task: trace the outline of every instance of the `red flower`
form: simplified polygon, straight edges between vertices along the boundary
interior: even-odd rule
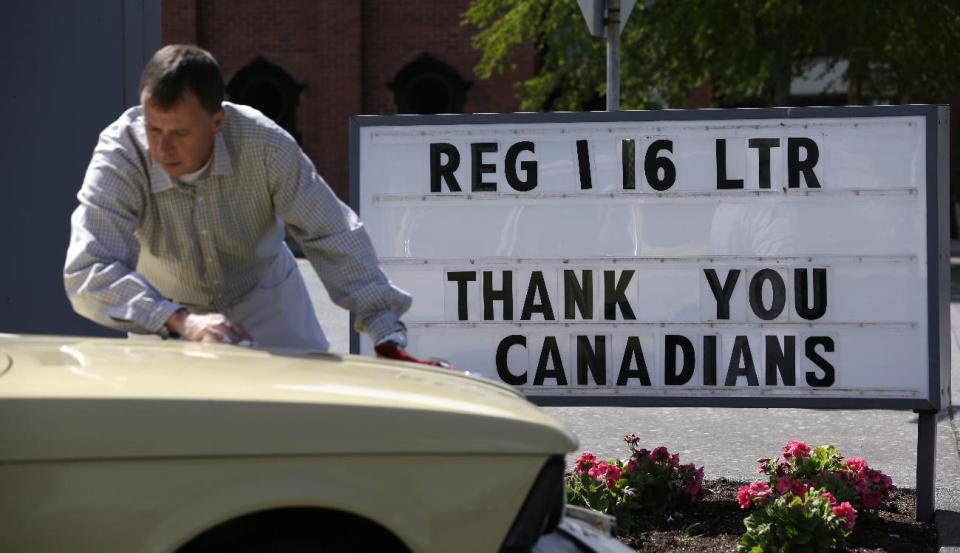
[[[621,470],[618,465],[609,464],[605,462],[600,462],[588,470],[589,477],[598,482],[605,482],[608,488],[613,488],[620,479],[622,475]]]
[[[857,516],[857,512],[849,502],[844,502],[832,507],[834,514],[841,518],[845,519],[846,528],[853,531]]]
[[[788,458],[792,457],[797,458],[802,458],[809,457],[812,450],[806,443],[802,441],[788,440],[787,444],[783,449],[784,457]]]
[[[578,476],[581,476],[593,467],[599,460],[596,456],[587,452],[585,452],[578,456],[575,462],[575,471]]]
[[[865,460],[860,458],[852,458],[847,461],[846,466],[850,469],[859,474],[868,468],[867,464]]]
[[[803,498],[809,489],[809,486],[803,482],[793,478],[784,476],[777,479],[775,486],[776,492],[781,495],[792,492],[794,496]]]
[[[662,446],[656,448],[651,452],[650,456],[654,462],[665,462],[671,460],[671,456],[669,452],[666,447]]]
[[[772,491],[767,483],[761,481],[753,482],[746,486],[741,486],[738,490],[738,502],[743,510],[750,508],[753,503],[761,504],[771,495]]]

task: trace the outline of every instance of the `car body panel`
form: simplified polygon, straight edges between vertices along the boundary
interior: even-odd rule
[[[291,455],[361,453],[504,453],[527,454],[563,451],[575,448],[576,439],[553,418],[505,387],[447,370],[408,364],[379,362],[358,356],[321,355],[314,358],[214,344],[193,344],[176,341],[151,343],[103,339],[36,339],[21,341],[0,337],[0,351],[14,359],[12,366],[0,380],[0,461],[171,456],[238,455]]]
[[[0,518],[2,551],[97,553],[173,553],[189,539],[226,520],[259,511],[288,507],[317,507],[343,510],[378,522],[416,552],[497,552],[523,499],[526,490],[543,464],[540,456],[388,456],[373,458],[367,455],[288,458],[193,459],[15,464],[0,465]]]
[[[443,369],[357,357],[289,351],[262,351],[218,344],[104,339],[0,335],[0,542],[0,551],[170,553],[217,524],[266,510],[313,507],[347,512],[374,522],[398,537],[413,553],[498,551],[546,460],[575,449],[576,439],[556,421],[506,386]]]

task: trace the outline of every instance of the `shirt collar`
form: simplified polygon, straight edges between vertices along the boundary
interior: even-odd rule
[[[226,176],[232,174],[232,165],[230,156],[222,132],[218,132],[215,136],[213,159],[211,175],[217,175]]]
[[[227,176],[232,174],[232,165],[228,150],[222,132],[215,134],[214,147],[210,175]],[[174,187],[172,180],[157,162],[150,157],[151,192],[160,192]]]

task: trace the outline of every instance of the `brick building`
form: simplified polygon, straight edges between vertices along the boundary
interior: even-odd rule
[[[350,115],[363,114],[474,112],[515,112],[520,104],[513,84],[533,75],[533,51],[517,57],[514,72],[483,81],[474,78],[473,69],[481,56],[471,45],[472,29],[461,25],[461,14],[468,8],[469,0],[408,0],[400,3],[384,0],[256,0],[237,2],[231,0],[162,0],[162,43],[194,43],[210,51],[222,65],[230,100],[255,106],[295,135],[322,175],[344,200],[347,196],[349,151],[348,134]]]

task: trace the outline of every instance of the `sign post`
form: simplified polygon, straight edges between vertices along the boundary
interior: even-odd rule
[[[605,36],[607,43],[607,65],[606,69],[607,81],[607,111],[616,111],[620,109],[620,35],[630,14],[637,0],[578,0],[578,4],[584,16],[589,32],[595,36]]]
[[[477,115],[356,117],[351,124],[352,205],[359,211],[389,277],[416,298],[406,318],[412,348],[513,387],[540,405],[775,407],[914,410],[920,412],[918,443],[918,517],[932,516],[935,415],[946,404],[949,385],[949,265],[947,231],[947,108],[935,106],[873,106],[865,107]],[[358,351],[372,353],[366,341]]]

